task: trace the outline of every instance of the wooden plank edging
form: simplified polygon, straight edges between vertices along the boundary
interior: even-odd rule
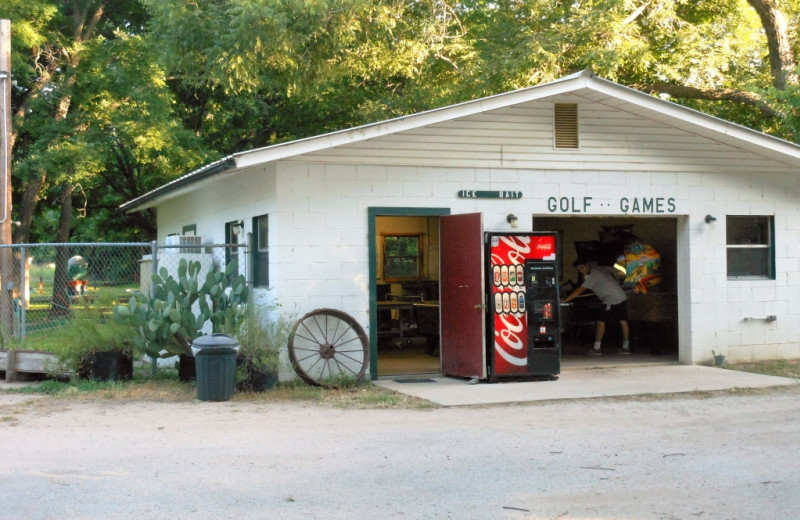
[[[44,374],[53,372],[53,368],[58,366],[57,356],[49,352],[28,350],[0,349],[0,371],[5,371],[5,380],[8,382],[16,381],[18,373],[39,373]],[[61,369],[54,372],[58,374],[68,375],[69,371]]]

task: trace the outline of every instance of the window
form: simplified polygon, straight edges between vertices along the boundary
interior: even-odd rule
[[[182,232],[181,234],[185,236],[195,236],[196,234],[196,224],[192,224],[190,225],[186,225],[182,227]]]
[[[773,217],[769,216],[730,216],[726,218],[727,231],[726,235],[727,253],[727,274],[729,278],[742,278],[775,279],[775,271]]]
[[[569,149],[575,149],[579,148],[578,109],[578,104],[555,103],[554,108],[554,146],[558,149],[564,148]]]
[[[254,232],[253,245],[253,274],[254,278],[253,282],[255,287],[268,287],[269,283],[268,227],[268,215],[258,216],[253,218],[253,228]]]
[[[241,244],[243,241],[243,221],[233,221],[225,223],[225,244]],[[237,269],[230,274],[230,280],[234,279],[241,271],[241,266],[239,265],[239,247],[227,246],[225,249],[225,256],[226,266],[233,260],[237,260]]]
[[[383,247],[383,277],[385,280],[394,279],[417,279],[420,275],[421,256],[420,251],[420,235],[385,235]]]

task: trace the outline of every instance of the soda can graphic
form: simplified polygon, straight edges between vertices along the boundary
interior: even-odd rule
[[[503,286],[507,286],[509,283],[509,273],[508,266],[504,265],[501,268],[501,282]]]
[[[518,311],[518,298],[517,293],[513,292],[510,295],[510,307],[511,313],[517,313]]]
[[[518,264],[516,267],[516,274],[517,284],[522,285],[524,285],[524,268],[522,264]]]
[[[500,286],[501,284],[501,269],[499,265],[495,265],[493,268],[493,282],[494,286]]]
[[[520,291],[517,295],[518,303],[518,308],[520,313],[524,313],[526,312],[525,301],[525,293]]]
[[[510,311],[510,298],[509,293],[503,293],[502,297],[503,303],[503,312],[507,315]]]
[[[509,268],[509,286],[513,286],[517,284],[516,275],[516,270],[515,266],[511,265]]]
[[[498,292],[496,293],[495,294],[495,312],[498,314],[502,314],[503,310],[503,306],[502,293]]]

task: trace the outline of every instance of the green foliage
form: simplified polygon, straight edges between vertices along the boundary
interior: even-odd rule
[[[771,133],[800,142],[800,85],[788,85],[785,89],[781,90],[773,88],[766,89],[763,93],[764,97],[772,106],[776,106],[783,116],[782,124],[772,130]],[[800,66],[797,71],[800,75]]]
[[[470,52],[458,37],[461,30],[451,8],[437,2],[395,2],[356,0],[286,1],[231,1],[188,3],[178,0],[147,0],[153,30],[164,67],[176,78],[175,89],[188,108],[189,125],[225,152],[322,133],[440,105],[443,99],[455,99],[460,90],[457,58]]]
[[[130,324],[113,320],[98,310],[89,306],[76,310],[73,317],[68,321],[60,332],[59,341],[49,346],[49,351],[55,355],[58,361],[58,367],[48,367],[59,371],[65,369],[78,374],[82,361],[90,354],[96,352],[121,351],[131,356],[135,354],[134,344],[131,339],[135,336],[135,331]]]
[[[63,182],[75,188],[74,217],[93,217],[73,220],[79,240],[148,240],[155,234],[154,215],[149,212],[130,215],[114,212],[120,204],[170,180],[177,174],[216,157],[205,148],[195,134],[185,129],[174,113],[174,97],[166,84],[165,73],[155,59],[156,51],[146,33],[147,13],[139,0],[119,0],[114,2],[35,0],[31,2],[8,0],[0,8],[0,17],[11,19],[13,72],[17,85],[12,92],[15,139],[12,169],[18,194],[27,184],[40,185],[38,213],[58,216],[62,195],[59,188]],[[35,240],[54,241],[57,225],[50,224],[36,219],[30,232]],[[19,205],[23,222],[30,217],[27,207]]]
[[[235,335],[240,345],[239,355],[241,372],[246,372],[250,370],[269,371],[279,371],[281,354],[286,350],[294,323],[289,317],[279,316],[275,319],[266,319],[253,313],[243,323],[239,330]]]
[[[759,94],[772,82],[762,22],[747,0],[667,0],[663,1],[595,0],[564,2],[553,0],[466,0],[457,3],[372,0],[272,1],[261,0],[188,3],[177,0],[146,0],[164,67],[177,78],[172,87],[184,104],[186,123],[225,153],[308,136],[549,81],[586,68],[626,85],[678,85],[710,90],[738,89]],[[688,100],[689,104],[762,130],[788,136],[785,123],[757,107],[728,102],[712,103]],[[781,5],[789,22],[788,37],[797,39],[798,3],[786,2]],[[778,113],[793,102],[772,97],[769,103]],[[186,24],[173,24],[174,19],[188,20]]]
[[[191,354],[191,342],[201,335],[204,324],[210,319],[214,332],[231,332],[237,330],[246,314],[249,291],[243,275],[231,276],[238,269],[235,261],[229,263],[225,272],[209,272],[201,285],[201,263],[180,258],[177,280],[163,267],[152,278],[155,290],[151,297],[131,298],[127,305],[119,305],[114,310],[114,318],[118,321],[132,325],[139,332],[134,337],[135,345],[152,358],[182,354]]]

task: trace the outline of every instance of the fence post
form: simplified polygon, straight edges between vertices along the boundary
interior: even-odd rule
[[[24,343],[27,337],[26,328],[26,316],[27,308],[26,301],[29,294],[29,289],[27,277],[27,266],[26,249],[23,244],[20,248],[20,329],[17,337]],[[28,294],[26,294],[26,287],[28,290]]]
[[[16,351],[13,349],[8,349],[7,353],[7,364],[5,376],[5,382],[13,382],[17,381],[16,362]]]
[[[155,299],[155,283],[152,278],[152,275],[157,274],[158,270],[158,244],[156,240],[151,241],[151,246],[152,268],[150,284],[150,297]],[[151,373],[154,378],[157,376],[158,366],[158,359],[153,356],[152,361]]]

